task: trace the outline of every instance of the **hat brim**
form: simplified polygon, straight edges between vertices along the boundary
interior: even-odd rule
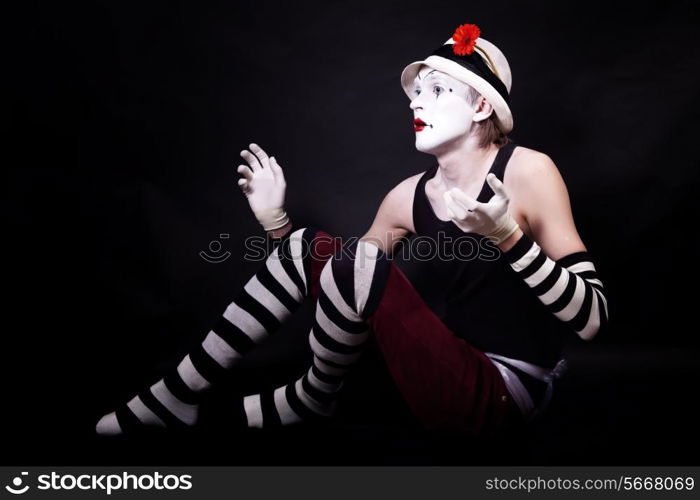
[[[496,124],[502,132],[507,133],[513,129],[513,120],[511,111],[506,101],[486,80],[454,61],[439,56],[431,55],[423,61],[417,61],[410,64],[403,70],[401,77],[401,84],[405,92],[410,99],[414,98],[412,92],[414,80],[419,71],[420,67],[424,65],[447,74],[460,81],[469,85],[485,97],[492,106],[496,117]]]

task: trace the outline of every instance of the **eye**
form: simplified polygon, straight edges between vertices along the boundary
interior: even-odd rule
[[[434,85],[433,88],[433,92],[437,95],[441,94],[445,90],[442,86],[438,85]]]
[[[417,94],[418,96],[421,92],[420,88],[416,88],[413,90],[413,94],[417,96]]]

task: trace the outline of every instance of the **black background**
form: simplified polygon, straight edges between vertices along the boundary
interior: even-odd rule
[[[11,14],[4,72],[9,88],[10,127],[3,170],[3,252],[2,449],[6,464],[157,463],[248,463],[235,444],[245,441],[261,463],[326,463],[315,442],[348,438],[341,427],[292,439],[228,430],[226,446],[211,446],[226,423],[214,415],[199,446],[169,454],[155,452],[153,443],[96,440],[92,435],[95,421],[172,366],[203,335],[259,264],[242,260],[244,238],[262,233],[237,185],[238,152],[254,140],[276,156],[285,171],[288,185],[287,207],[296,227],[312,225],[346,238],[367,230],[385,193],[401,180],[431,167],[433,159],[413,149],[412,115],[398,79],[405,64],[424,57],[448,38],[457,25],[471,21],[508,56],[513,75],[514,141],[552,156],[568,185],[577,226],[607,287],[613,321],[610,330],[590,344],[573,342],[569,352],[574,369],[551,413],[530,443],[528,462],[570,464],[696,464],[698,355],[697,291],[698,162],[696,158],[700,46],[695,36],[700,24],[689,2],[482,2],[447,1],[257,2],[28,2]],[[288,330],[240,368],[230,394],[220,394],[213,406],[273,380],[283,382],[308,361],[306,309]],[[338,453],[338,462],[369,463],[435,462],[428,453],[401,446],[405,439],[374,438],[374,419],[391,429],[391,418],[377,416],[372,406],[387,399],[356,383],[347,425],[375,452]],[[208,263],[198,255],[217,239],[233,255],[221,264]],[[480,463],[479,456],[466,453],[452,462]]]

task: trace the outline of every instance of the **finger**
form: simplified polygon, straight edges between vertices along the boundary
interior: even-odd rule
[[[458,188],[453,188],[448,191],[451,195],[452,199],[454,200],[465,209],[469,211],[473,211],[479,204],[477,201],[469,196],[460,189]]]
[[[282,169],[277,162],[276,158],[273,156],[274,157],[270,157],[270,166],[273,173],[275,177],[281,180],[284,180],[284,174]]]
[[[256,156],[263,168],[269,168],[269,158],[266,152],[258,145],[252,142],[249,146],[250,151]]]
[[[509,198],[506,191],[503,183],[499,180],[495,174],[489,173],[486,180],[489,185],[495,194],[507,199]]]
[[[242,178],[238,180],[238,184],[241,189],[245,192],[247,192],[249,188],[248,181],[245,179]]]
[[[244,165],[239,165],[237,169],[237,172],[245,177],[245,179],[249,181],[253,180],[253,174],[251,170],[248,166]]]
[[[443,196],[447,209],[448,213],[452,214],[452,218],[462,219],[466,218],[468,213],[466,209],[456,203],[453,199],[449,192],[445,192]]]
[[[258,159],[254,154],[247,150],[242,150],[240,155],[249,165],[253,172],[263,169]]]
[[[452,218],[456,220],[466,220],[469,214],[466,210],[455,202],[451,197],[446,200],[446,207],[448,212],[452,214]]]

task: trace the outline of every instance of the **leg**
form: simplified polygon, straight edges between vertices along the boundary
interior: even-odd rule
[[[399,269],[385,258],[384,254],[370,243],[359,242],[355,248],[330,259],[323,269],[320,280],[321,288],[310,340],[314,356],[313,366],[302,378],[269,394],[249,396],[243,401],[249,425],[256,427],[293,423],[309,417],[332,415],[335,398],[342,385],[343,377],[360,354],[369,330],[373,331],[393,378],[414,413],[429,428],[450,428],[480,432],[498,431],[516,411],[499,372],[485,355],[455,336],[426,305]]]
[[[358,312],[364,309],[372,309],[380,298],[387,261],[376,260],[378,247],[359,245],[359,249],[371,251],[366,259],[352,258],[357,248],[356,244],[345,248],[342,252],[331,257],[323,268],[320,277],[320,286],[313,326],[309,338],[314,357],[312,366],[304,376],[294,382],[271,391],[245,397],[243,404],[249,426],[256,427],[286,425],[329,416],[334,412],[335,396],[342,386],[344,376],[359,357],[369,333],[369,327]],[[367,265],[359,267],[360,261]]]
[[[177,368],[114,412],[104,415],[95,428],[99,434],[113,435],[150,425],[162,427],[192,425],[197,421],[199,395],[208,388],[251,349],[269,336],[297,309],[305,297],[317,294],[319,276],[325,262],[336,250],[339,245],[327,233],[311,228],[304,228],[293,232],[278,245],[261,268],[247,283],[199,345],[180,362]]]
[[[375,338],[394,381],[415,415],[428,428],[456,429],[488,434],[498,432],[511,423],[520,419],[519,411],[512,399],[498,370],[485,354],[454,335],[427,306],[400,270],[391,265],[383,297],[377,309],[367,320],[375,334]]]

